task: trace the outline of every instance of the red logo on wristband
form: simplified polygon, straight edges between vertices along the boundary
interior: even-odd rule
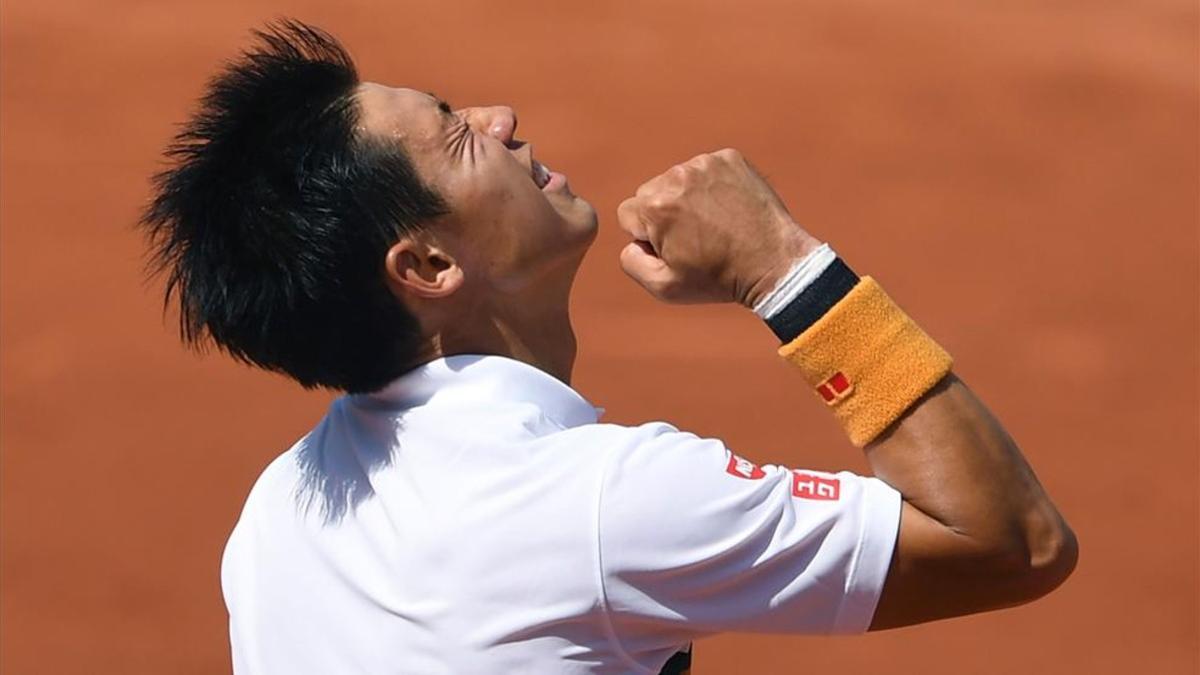
[[[804,472],[794,471],[792,493],[795,497],[813,500],[835,501],[840,498],[840,481],[835,478],[828,478]]]
[[[828,405],[834,405],[849,396],[853,391],[853,385],[845,375],[840,371],[838,371],[825,381],[820,384],[815,388],[817,392]]]

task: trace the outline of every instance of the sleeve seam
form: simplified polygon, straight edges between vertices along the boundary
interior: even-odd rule
[[[859,507],[859,531],[854,555],[846,579],[846,583],[836,612],[832,631],[838,633],[848,632],[845,625],[848,606],[858,604],[857,592],[861,584],[859,577],[862,559],[867,549],[873,543],[868,540],[872,533],[869,509],[873,501],[878,497],[864,495]],[[856,625],[853,626],[854,632],[861,633],[869,629],[874,612],[872,607],[871,616],[865,617],[866,625],[858,625],[864,623],[856,617]],[[876,593],[874,600],[878,602],[878,593],[882,591],[882,586]]]
[[[598,480],[596,494],[595,529],[596,553],[596,577],[603,627],[609,643],[619,657],[639,672],[651,674],[655,671],[637,663],[621,644],[612,619],[605,580],[602,534],[602,509],[604,488],[614,452],[610,447],[606,452]]]

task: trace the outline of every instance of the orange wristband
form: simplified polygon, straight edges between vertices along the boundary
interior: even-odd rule
[[[871,442],[948,373],[952,364],[951,356],[897,306],[870,276],[863,278],[829,310],[796,338],[779,349],[780,356],[799,368],[820,397],[831,409],[853,443],[860,448]]]

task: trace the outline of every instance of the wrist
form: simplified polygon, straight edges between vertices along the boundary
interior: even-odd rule
[[[785,285],[778,293],[769,313],[760,314],[782,343],[789,343],[806,331],[848,294],[860,281],[858,275],[827,246],[815,253],[811,261],[800,274],[803,278]]]
[[[828,244],[822,244],[802,259],[798,260],[770,292],[764,295],[752,309],[777,335],[781,341],[786,343],[804,330],[848,291],[859,280],[841,260]]]
[[[812,257],[820,249],[827,246],[823,242],[800,231],[798,236],[792,238],[778,247],[773,263],[767,266],[766,270],[758,276],[757,281],[751,284],[741,301],[744,306],[759,314],[759,308],[768,301],[769,297],[777,293],[787,278],[795,272],[796,268]],[[792,225],[798,230],[798,226]]]

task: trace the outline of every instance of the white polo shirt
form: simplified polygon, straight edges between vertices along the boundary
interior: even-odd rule
[[[655,673],[672,654],[698,636],[725,631],[817,634],[862,632],[868,627],[892,556],[902,504],[898,493],[877,479],[757,465],[730,452],[719,440],[702,439],[660,422],[631,427],[597,423],[597,411],[574,390],[534,367],[500,356],[457,356],[431,362],[401,377],[379,393],[338,398],[317,427],[267,467],[252,490],[225,550],[221,572],[237,675],[363,673]]]

